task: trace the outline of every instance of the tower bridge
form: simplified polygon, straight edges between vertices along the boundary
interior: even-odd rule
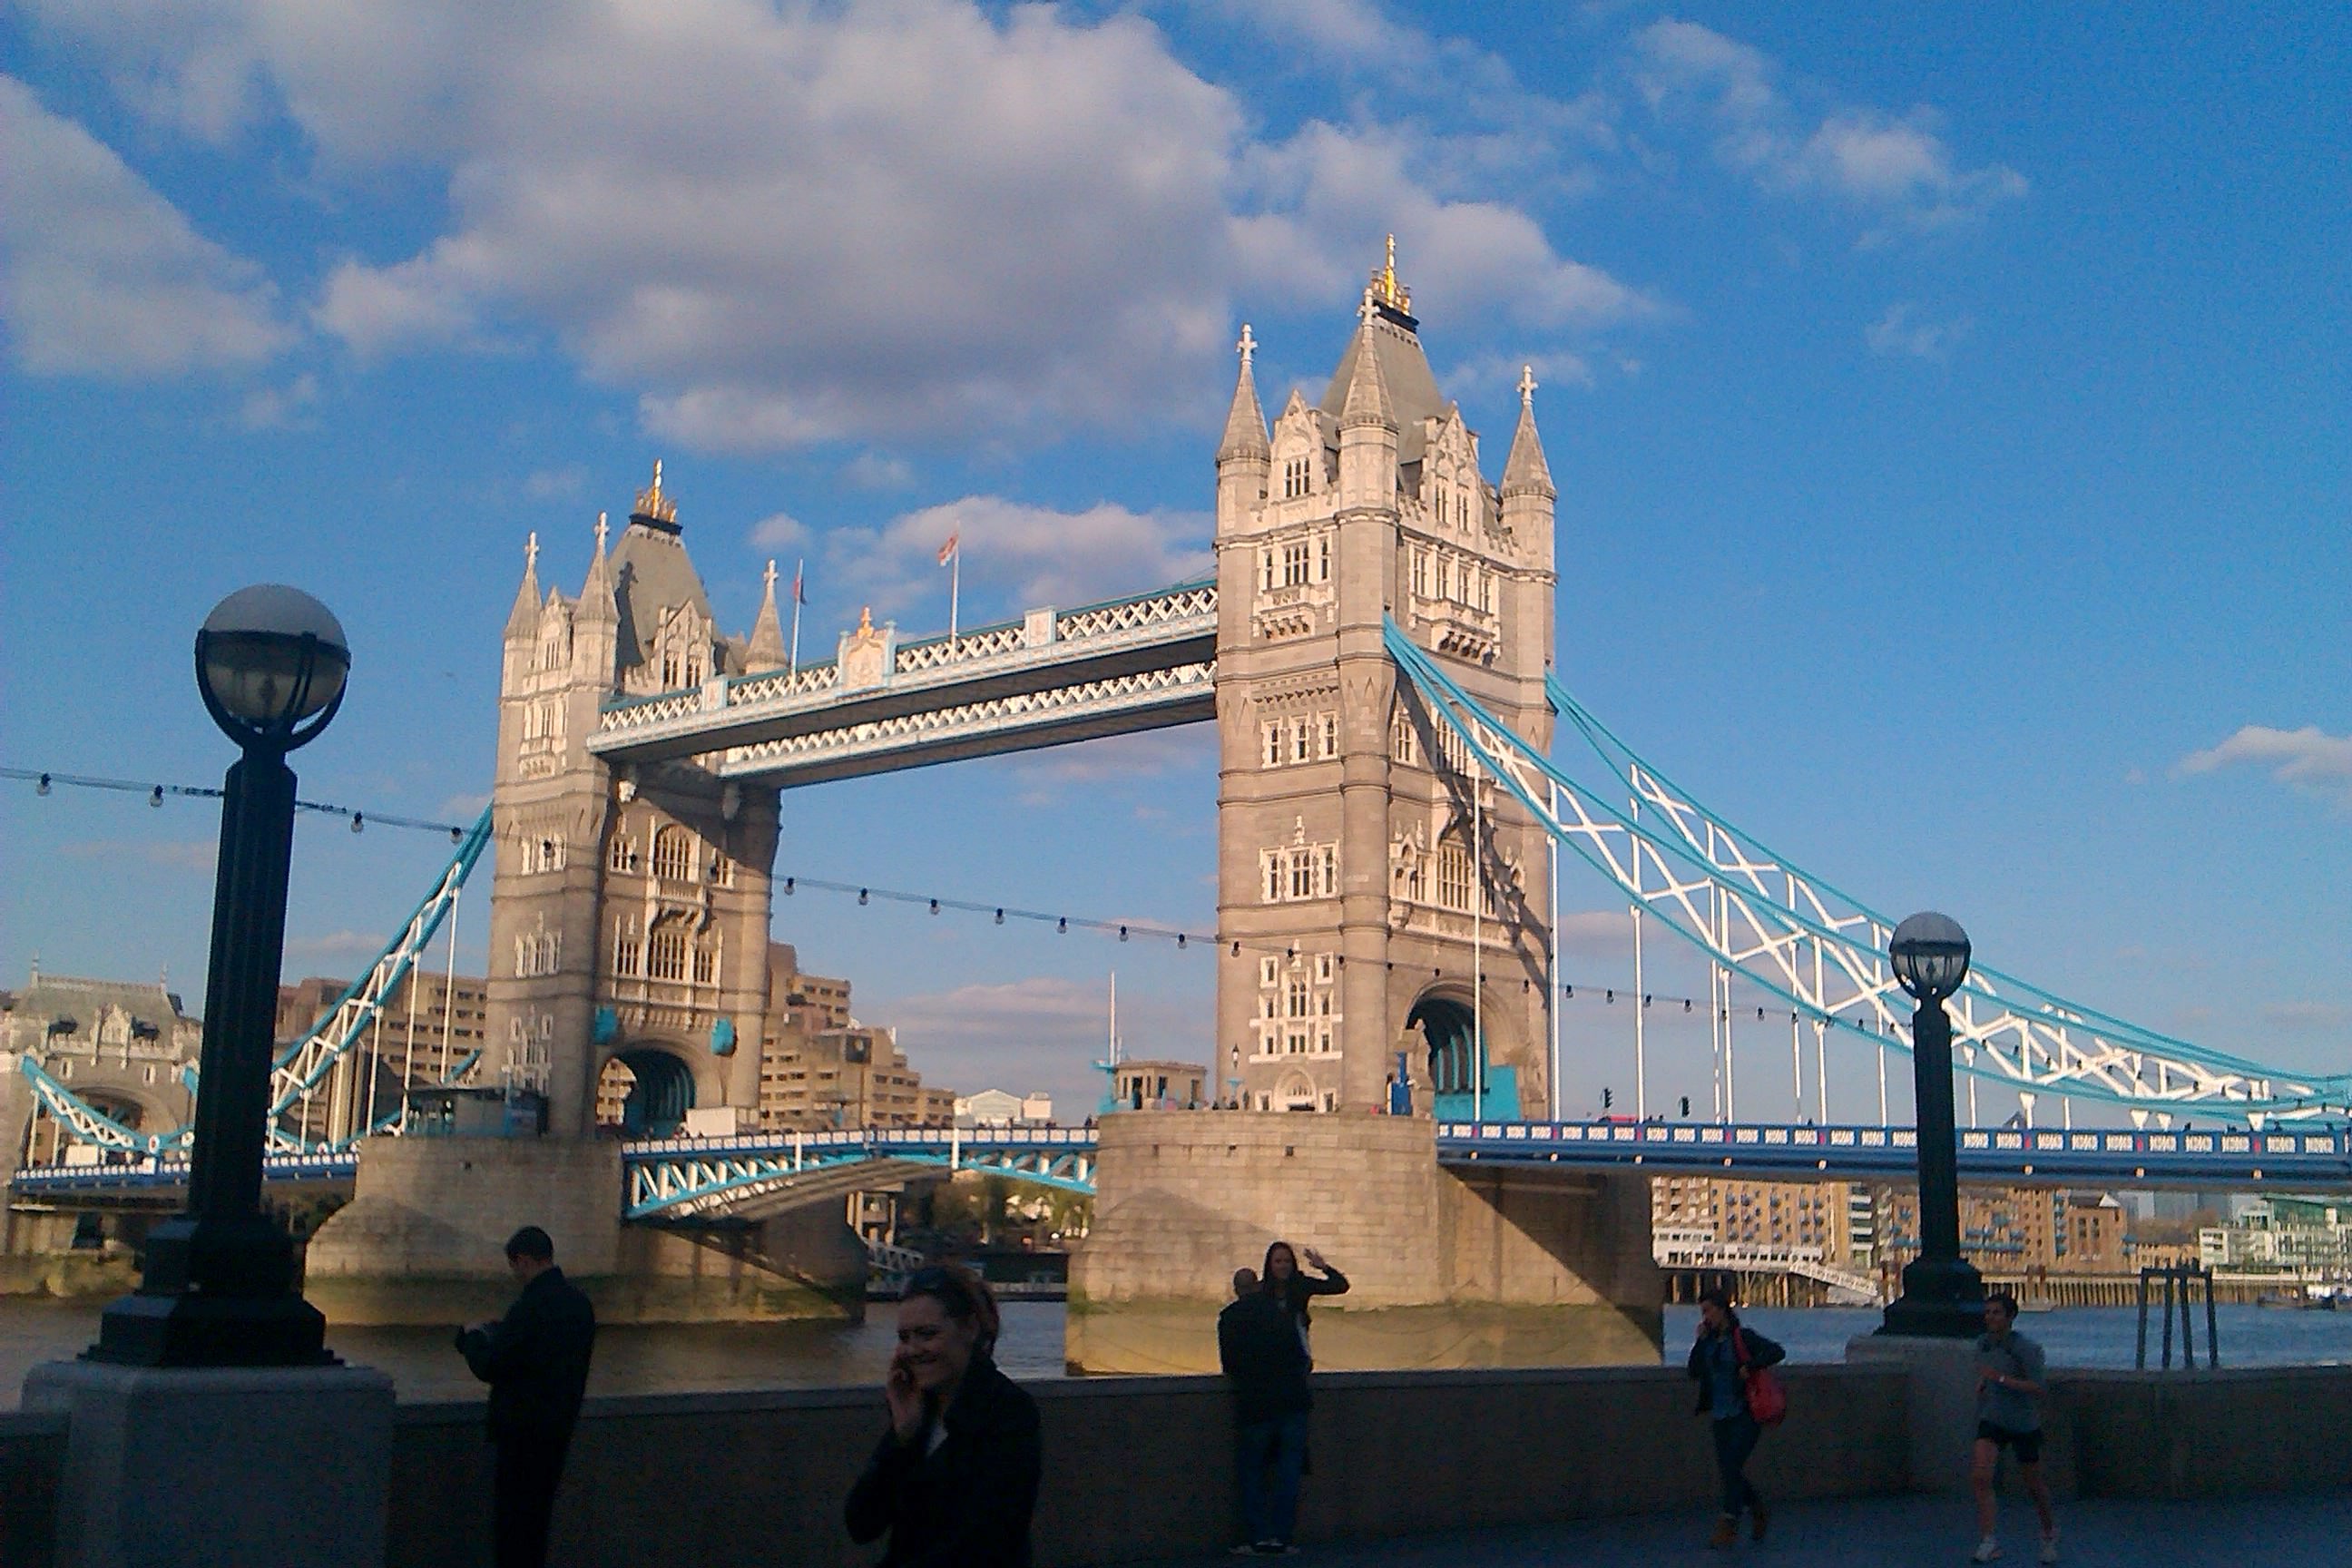
[[[619,1222],[780,1224],[821,1196],[973,1164],[1098,1194],[1097,1226],[1073,1272],[1070,1358],[1099,1371],[1199,1363],[1199,1321],[1234,1265],[1288,1232],[1363,1265],[1318,1351],[1326,1364],[1397,1364],[1400,1322],[1490,1361],[1654,1359],[1659,1321],[1644,1166],[1888,1173],[1908,1164],[1905,1129],[1744,1126],[1559,1122],[1554,846],[1706,959],[1725,1018],[1734,977],[1785,1002],[1792,1035],[1903,1042],[1909,1023],[1884,960],[1887,920],[1768,852],[1625,747],[1553,677],[1556,492],[1525,374],[1496,481],[1464,411],[1439,390],[1394,261],[1375,272],[1322,395],[1292,390],[1267,420],[1247,327],[1214,465],[1214,576],[1159,591],[919,639],[863,616],[825,660],[798,665],[783,637],[773,574],[747,636],[719,627],[659,464],[616,537],[602,517],[577,593],[542,584],[536,535],[503,633],[497,774],[480,839],[495,843],[485,1078],[544,1094],[546,1138],[515,1141],[463,1183],[442,1167],[470,1159],[467,1139],[360,1144],[357,1198],[311,1244],[312,1280],[478,1269],[511,1223],[546,1221],[583,1275],[643,1263]],[[940,1134],[760,1137],[751,1123],[771,1002],[768,942],[782,789],[1190,722],[1213,725],[1219,766],[1214,1068],[1244,1110],[1114,1114],[1094,1133],[1012,1144]],[[2336,1131],[2352,1081],[2284,1074],[2133,1026],[1990,969],[1954,999],[1963,1069],[2033,1092],[2126,1107],[2132,1132],[1961,1151],[1962,1170],[2232,1171],[2342,1173]],[[287,1153],[350,1159],[354,1138],[402,1126],[329,1121],[327,1140],[287,1131],[368,1015],[365,984],[280,1067]],[[736,1110],[730,1137],[627,1144],[596,1137],[596,1103],[621,1067],[672,1110]],[[454,897],[467,858],[388,950],[378,978],[402,971]],[[2175,1110],[2242,1121],[2245,1148],[2168,1146]],[[1379,1117],[1401,1052],[1428,1117]],[[116,1156],[165,1182],[172,1151],[115,1140]],[[20,1191],[101,1178],[27,1172]],[[1556,727],[1589,772],[1552,760]]]

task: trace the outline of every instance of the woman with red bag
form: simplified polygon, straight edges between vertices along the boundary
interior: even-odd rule
[[[1743,1471],[1765,1426],[1777,1424],[1785,1411],[1785,1397],[1765,1370],[1785,1359],[1780,1345],[1742,1326],[1727,1291],[1713,1289],[1701,1296],[1701,1324],[1688,1360],[1688,1373],[1701,1384],[1696,1413],[1710,1417],[1715,1453],[1722,1484],[1720,1512],[1709,1544],[1726,1550],[1736,1542],[1738,1518],[1743,1509],[1750,1515],[1753,1539],[1763,1541],[1769,1520],[1769,1509]]]

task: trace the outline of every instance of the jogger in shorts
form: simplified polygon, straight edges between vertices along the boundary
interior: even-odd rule
[[[1978,1424],[1971,1478],[1981,1539],[1970,1561],[1980,1563],[1994,1562],[2004,1555],[1997,1536],[1997,1500],[1993,1483],[2000,1448],[2012,1448],[2023,1485],[2036,1506],[2041,1531],[2039,1562],[2046,1564],[2059,1562],[2058,1531],[2041,1464],[2042,1427],[2040,1403],[2044,1395],[2045,1353],[2036,1342],[2013,1330],[2018,1303],[2007,1291],[1988,1296],[1983,1309],[1987,1331],[1979,1338]]]

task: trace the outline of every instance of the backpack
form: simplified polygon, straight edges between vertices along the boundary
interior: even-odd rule
[[[1746,1331],[1742,1329],[1734,1331],[1733,1339],[1738,1364],[1748,1373],[1746,1378],[1746,1398],[1749,1415],[1760,1426],[1779,1426],[1787,1415],[1787,1398],[1784,1387],[1768,1366],[1750,1369]]]

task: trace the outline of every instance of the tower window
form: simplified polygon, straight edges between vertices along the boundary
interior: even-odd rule
[[[690,881],[694,879],[694,837],[685,828],[674,826],[660,829],[654,840],[654,875],[667,880]]]
[[[1297,499],[1310,493],[1311,458],[1298,458],[1286,460],[1284,470],[1284,499]]]
[[[684,931],[673,925],[657,928],[651,933],[647,946],[647,973],[652,979],[676,981],[684,979],[687,972],[687,942]]]
[[[608,856],[608,867],[614,872],[626,872],[635,868],[635,857],[631,839],[625,834],[616,832],[611,841]]]

